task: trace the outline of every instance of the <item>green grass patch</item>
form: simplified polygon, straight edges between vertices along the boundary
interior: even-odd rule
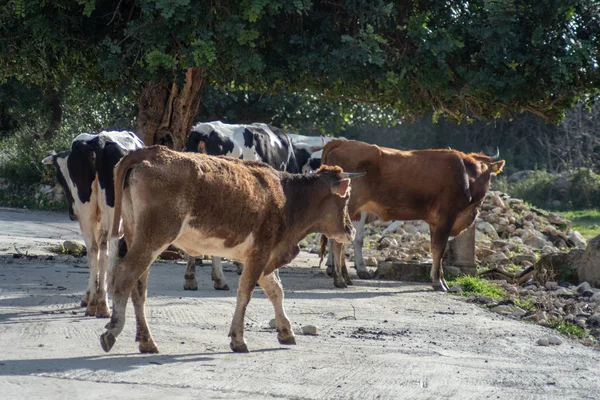
[[[513,303],[518,307],[525,310],[530,311],[535,311],[536,307],[534,305],[531,301],[519,298],[513,298]]]
[[[584,210],[560,212],[559,214],[572,221],[572,226],[573,230],[579,231],[582,235],[588,239],[600,235],[600,209],[588,209]]]
[[[487,281],[480,278],[467,275],[461,276],[447,282],[450,288],[456,284],[459,284],[463,290],[462,295],[466,296],[473,294],[499,299],[503,299],[507,297],[505,291],[497,286]]]
[[[555,319],[556,320],[550,320],[548,324],[550,327],[565,335],[574,336],[578,338],[585,338],[587,335],[585,329],[578,326],[570,322],[563,321]]]

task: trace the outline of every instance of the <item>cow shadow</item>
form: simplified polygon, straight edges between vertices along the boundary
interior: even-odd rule
[[[6,359],[0,360],[0,376],[22,376],[46,374],[61,373],[77,370],[100,371],[111,371],[117,373],[132,371],[141,368],[156,365],[192,363],[206,363],[212,361],[217,357],[239,357],[239,354],[229,351],[211,352],[184,354],[173,354],[143,355],[138,353],[132,354],[123,354],[52,358],[24,359]],[[289,350],[285,348],[266,348],[253,350],[253,353],[275,352]]]

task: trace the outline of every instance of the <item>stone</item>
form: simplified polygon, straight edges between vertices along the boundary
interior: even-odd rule
[[[591,290],[591,285],[587,282],[584,281],[576,287],[576,291],[580,294],[581,294],[588,290]]]
[[[552,335],[548,337],[549,344],[552,345],[561,345],[562,343],[562,339],[559,337],[555,335]]]
[[[567,236],[567,238],[573,242],[577,248],[581,249],[585,249],[587,245],[587,240],[577,231],[570,230]]]
[[[516,254],[518,255],[514,255],[511,259],[512,262],[516,264],[521,265],[525,262],[533,264],[537,262],[537,256],[534,254]]]
[[[398,243],[396,239],[388,237],[383,237],[380,241],[378,246],[378,250],[389,248],[396,248],[398,247]]]
[[[402,224],[402,222],[400,221],[394,221],[388,225],[383,231],[384,234],[388,233],[392,233],[397,232],[398,228],[400,228]]]
[[[269,327],[273,329],[276,329],[276,319],[271,319],[269,322]]]
[[[597,313],[588,318],[587,323],[589,326],[594,327],[600,327],[600,313]]]
[[[578,270],[578,278],[580,282],[587,281],[593,287],[600,288],[600,235],[599,235],[589,241],[586,248],[579,261],[581,266]]]
[[[556,290],[558,288],[558,284],[557,282],[549,281],[545,283],[545,288],[550,291],[551,290]]]
[[[314,336],[318,335],[318,330],[315,326],[311,325],[306,325],[302,327],[302,333],[305,335],[310,335]]]
[[[462,285],[456,284],[455,285],[450,288],[449,287],[449,292],[452,293],[462,293],[463,291]]]
[[[365,257],[364,260],[366,266],[372,266],[376,267],[378,264],[378,259],[372,256],[367,256],[369,257]]]
[[[554,280],[562,282],[568,282],[574,284],[579,284],[578,272],[581,264],[580,259],[585,250],[574,249],[566,253],[555,253],[544,255],[538,260],[534,266],[535,270],[534,275],[534,280],[543,284],[549,280]]]
[[[504,315],[509,315],[517,317],[520,317],[526,314],[526,311],[514,305],[499,305],[491,309],[491,311],[494,312]]]
[[[488,256],[482,260],[482,264],[504,265],[509,263],[510,261],[506,255],[504,253],[500,252],[496,252]]]
[[[494,240],[498,240],[500,238],[499,237],[496,230],[493,226],[493,225],[487,222],[483,221],[482,221],[478,223],[477,224],[477,230],[481,231],[487,235],[489,237]]]
[[[596,292],[591,296],[590,301],[595,302],[596,302],[600,303],[600,292]]]
[[[542,346],[549,346],[550,344],[549,339],[547,338],[542,338],[537,341],[537,345]]]

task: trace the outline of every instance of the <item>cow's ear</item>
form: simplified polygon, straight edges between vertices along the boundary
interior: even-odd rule
[[[350,188],[350,179],[342,179],[340,180],[335,182],[332,187],[332,192],[341,197],[345,197],[348,193]]]
[[[505,164],[505,162],[506,161],[502,160],[491,164],[490,168],[495,174],[499,174],[502,170]]]
[[[55,154],[52,154],[46,157],[42,160],[42,164],[47,165],[53,165],[53,163],[55,158]]]

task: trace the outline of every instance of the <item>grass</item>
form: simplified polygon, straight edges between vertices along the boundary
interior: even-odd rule
[[[513,303],[518,307],[527,311],[534,311],[537,309],[536,308],[532,302],[528,300],[526,300],[519,298],[513,298]]]
[[[573,229],[579,231],[587,240],[600,234],[600,209],[589,209],[585,210],[561,212],[559,214],[573,222]]]
[[[499,299],[504,299],[507,297],[505,291],[497,286],[487,281],[480,278],[466,275],[458,277],[456,279],[448,281],[449,288],[458,283],[462,288],[462,296],[468,296],[474,294]]]
[[[556,330],[560,333],[565,335],[574,336],[578,338],[585,338],[587,335],[585,329],[578,326],[570,322],[562,321],[555,319],[548,322],[548,326]]]

